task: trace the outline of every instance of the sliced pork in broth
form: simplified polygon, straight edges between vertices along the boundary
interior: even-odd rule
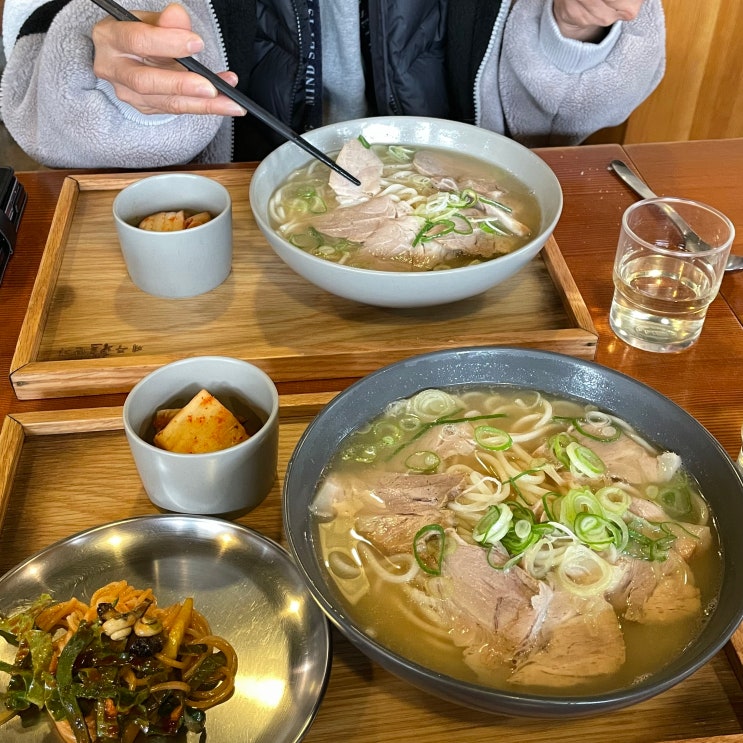
[[[655,448],[621,419],[568,400],[554,400],[533,391],[494,388],[478,390],[428,390],[389,406],[385,413],[347,438],[329,466],[312,504],[323,563],[355,622],[386,646],[438,671],[497,687],[556,693],[568,687],[575,695],[622,687],[662,667],[697,634],[716,596],[721,567],[714,522],[701,494],[677,455]]]
[[[333,171],[325,171],[314,163],[294,173],[273,195],[269,206],[272,222],[277,231],[296,246],[322,258],[362,268],[398,271],[422,271],[461,267],[509,253],[525,244],[538,229],[540,218],[536,199],[513,175],[472,157],[443,151],[400,146],[372,145],[354,138],[345,144],[336,157],[338,164],[361,180],[358,187]]]

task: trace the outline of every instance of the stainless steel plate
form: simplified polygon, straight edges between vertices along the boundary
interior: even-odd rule
[[[323,696],[331,664],[329,624],[310,595],[289,555],[277,544],[250,529],[217,518],[173,515],[163,515],[123,520],[80,533],[38,553],[0,578],[0,611],[6,613],[47,591],[60,600],[74,595],[86,601],[97,588],[110,581],[124,579],[138,587],[152,587],[161,606],[194,596],[195,606],[209,621],[213,631],[231,641],[237,652],[240,665],[233,698],[207,712],[207,739],[216,743],[238,741],[284,743],[301,740],[311,724]],[[17,718],[1,728],[4,743],[59,742],[47,719],[33,728],[22,730]],[[12,657],[12,649],[1,639],[0,658]]]

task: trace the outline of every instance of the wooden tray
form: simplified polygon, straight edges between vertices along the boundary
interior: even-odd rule
[[[335,631],[332,673],[324,700],[305,742],[386,743],[480,743],[495,740],[505,743],[591,743],[608,740],[614,743],[653,743],[676,741],[703,743],[743,743],[743,692],[735,674],[741,669],[742,637],[740,629],[726,649],[685,681],[661,695],[626,710],[582,720],[556,721],[505,718],[473,711],[427,695],[376,666]],[[0,574],[40,549],[80,531],[121,518],[156,513],[141,487],[122,428],[120,408],[15,414],[7,417],[0,433],[0,510],[5,516],[0,532]],[[297,440],[316,410],[333,396],[329,394],[282,396],[278,482],[264,503],[238,521],[283,543],[280,501],[283,473]]]
[[[354,378],[406,356],[442,348],[472,345],[517,345],[559,351],[585,358],[594,358],[597,336],[592,320],[554,240],[516,277],[475,298],[439,308],[400,310],[373,308],[333,296],[300,278],[275,255],[254,222],[247,197],[252,168],[204,171],[230,189],[233,200],[234,240],[233,272],[224,284],[208,294],[184,300],[158,299],[140,291],[130,281],[120,252],[111,213],[115,193],[144,174],[82,175],[65,179],[11,367],[11,381],[19,400],[128,391],[143,375],[163,364],[188,355],[221,354],[252,361],[278,381]]]

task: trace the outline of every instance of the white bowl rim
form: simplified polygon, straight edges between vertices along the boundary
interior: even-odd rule
[[[435,274],[448,275],[452,274],[463,275],[472,272],[481,272],[484,266],[496,264],[503,265],[502,261],[510,256],[517,256],[534,249],[534,241],[539,239],[544,235],[551,236],[561,216],[564,202],[561,184],[548,164],[531,150],[502,134],[467,123],[428,117],[404,116],[386,116],[361,118],[327,125],[306,133],[303,137],[314,144],[313,140],[320,138],[329,131],[337,130],[341,125],[350,127],[363,126],[369,123],[379,124],[412,121],[436,124],[445,123],[460,128],[467,128],[509,143],[509,146],[515,146],[538,159],[544,167],[545,176],[556,186],[555,195],[557,199],[554,215],[539,232],[536,237],[514,251],[477,264],[436,271],[388,271],[376,269],[367,269],[331,262],[307,252],[297,247],[277,233],[276,235],[286,249],[318,265],[332,266],[332,270],[353,274],[383,278],[392,275],[396,277],[404,276],[406,281],[430,281],[430,276]],[[291,142],[286,142],[267,156],[257,166],[250,183],[251,205],[253,200],[254,183],[258,183],[264,172],[271,171],[273,154],[297,146]],[[254,209],[253,214],[258,225],[269,230],[273,229],[260,212]],[[309,155],[305,163],[311,162]]]

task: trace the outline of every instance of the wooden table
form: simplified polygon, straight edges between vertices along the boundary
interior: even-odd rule
[[[596,361],[630,375],[667,395],[705,425],[732,457],[738,454],[743,413],[743,388],[739,369],[743,356],[743,273],[726,276],[720,296],[713,302],[699,343],[680,355],[658,355],[636,350],[619,341],[609,329],[608,315],[612,292],[611,270],[622,211],[636,198],[606,167],[611,159],[621,158],[632,164],[658,193],[696,197],[726,212],[740,231],[732,250],[743,254],[743,203],[738,186],[743,168],[743,139],[719,141],[621,146],[605,145],[538,150],[557,175],[564,189],[565,207],[555,234],[569,268],[588,307],[599,334]],[[477,713],[425,695],[372,664],[335,632],[333,669],[328,690],[306,741],[485,741],[599,741],[609,736],[616,742],[645,743],[676,740],[743,742],[743,691],[724,652],[677,687],[634,708],[593,719],[555,724],[537,720],[514,720]],[[58,411],[80,408],[100,408],[103,419],[124,400],[122,395],[18,401],[14,395],[7,374],[65,172],[43,171],[18,174],[30,196],[17,247],[0,290],[0,369],[0,419],[11,413],[26,421]],[[80,530],[116,518],[121,504],[102,502],[94,509],[78,503],[74,516],[55,511],[53,496],[48,504],[10,504],[0,536],[0,574],[42,546]],[[280,541],[279,489],[275,489],[264,508],[239,520]],[[336,390],[353,380],[316,380],[311,383],[280,384],[282,394],[322,398],[325,391]],[[126,515],[155,512],[145,498],[127,505]],[[1,453],[0,468],[7,467],[8,452]],[[301,420],[291,430],[291,437],[300,434]]]

